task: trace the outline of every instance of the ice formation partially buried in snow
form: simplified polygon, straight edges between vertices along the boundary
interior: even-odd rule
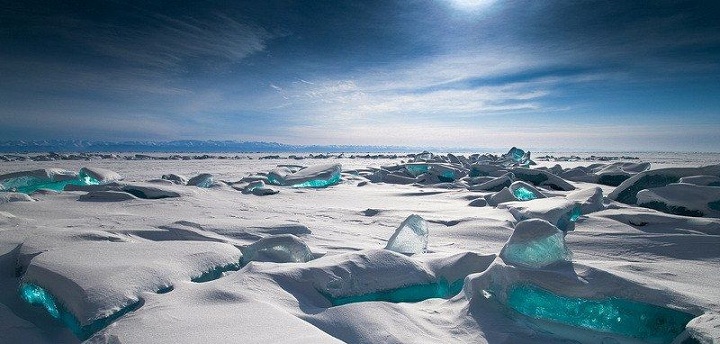
[[[533,161],[527,151],[514,149],[505,154],[414,154],[363,158],[334,155],[225,159],[183,160],[92,160],[93,166],[53,163],[13,160],[0,163],[5,183],[0,199],[0,341],[39,343],[76,343],[87,338],[89,343],[226,342],[242,338],[248,342],[378,343],[498,342],[661,343],[718,343],[719,337],[717,239],[720,234],[720,199],[715,199],[720,172],[718,166],[655,168],[644,162],[594,160],[586,167],[579,161]],[[55,190],[36,189],[26,194],[12,192],[15,177],[34,177],[54,185]],[[703,212],[703,218],[686,216],[692,211]],[[189,184],[188,177],[209,171]]]

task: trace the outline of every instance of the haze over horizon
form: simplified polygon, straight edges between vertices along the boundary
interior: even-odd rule
[[[720,3],[712,1],[543,1],[448,0],[426,1],[269,1],[140,2],[94,1],[5,1],[0,7],[0,137],[5,140],[85,139],[90,140],[220,140],[265,141],[304,145],[371,145],[469,147],[558,147],[615,151],[720,151]]]

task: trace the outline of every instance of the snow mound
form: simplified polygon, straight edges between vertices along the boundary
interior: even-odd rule
[[[702,186],[678,183],[680,184],[670,184],[666,186],[642,190],[637,193],[637,205],[649,208],[672,214],[688,216],[720,218],[720,187]]]
[[[202,188],[207,188],[211,187],[214,183],[214,179],[212,174],[206,173],[202,173],[188,180],[186,184],[189,186],[196,186]]]
[[[681,177],[699,176],[703,175],[720,177],[720,165],[711,165],[706,167],[672,168],[667,168],[645,171],[637,174],[623,182],[607,196],[611,199],[623,203],[632,205],[637,203],[637,193],[644,189],[662,187],[674,183],[678,183]]]
[[[79,197],[79,201],[92,202],[117,202],[138,199],[138,198],[131,194],[126,192],[118,191],[93,191]]]
[[[179,281],[189,281],[217,268],[239,264],[241,252],[232,245],[209,242],[185,242],[176,241],[163,243],[141,242],[102,242],[80,243],[55,249],[49,249],[32,258],[21,280],[22,283],[41,287],[75,318],[81,326],[88,326],[94,322],[108,317],[137,302],[140,298],[140,293],[154,291],[170,286]],[[68,250],[73,251],[71,255],[67,254]]]
[[[33,202],[36,200],[24,193],[14,192],[3,192],[1,193],[0,194],[0,204],[14,202]]]

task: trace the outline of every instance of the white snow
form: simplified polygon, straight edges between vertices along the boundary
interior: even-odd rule
[[[413,155],[418,164],[449,167],[436,171],[459,173],[452,182],[411,177],[401,167],[412,158],[340,158],[302,159],[302,166],[288,165],[289,159],[125,160],[0,162],[0,174],[27,171],[49,178],[88,166],[110,183],[96,186],[68,185],[63,192],[23,194],[0,192],[2,199],[20,198],[34,202],[0,202],[0,343],[77,343],[81,341],[40,307],[26,304],[17,293],[22,283],[32,283],[45,289],[82,324],[89,325],[108,316],[120,315],[105,327],[94,329],[90,343],[478,343],[630,343],[639,341],[622,335],[586,329],[522,315],[508,307],[506,295],[515,283],[531,284],[561,296],[596,299],[620,298],[685,312],[694,318],[677,342],[691,337],[702,343],[720,343],[720,220],[710,213],[705,217],[683,216],[614,201],[617,195],[647,175],[672,176],[665,185],[630,190],[638,200],[652,199],[696,209],[712,200],[716,169],[676,165],[685,158],[671,156],[659,165],[672,170],[649,169],[641,161],[615,162],[542,161],[530,168],[492,164],[512,162],[497,155]],[[564,236],[565,246],[574,253],[559,264],[524,266],[498,258],[507,242],[530,242],[547,234]],[[428,232],[426,249],[407,255],[385,249],[399,225],[413,213],[424,220]],[[256,198],[254,190],[267,188],[268,171],[279,168],[278,176],[293,183],[331,176],[339,163],[344,167],[339,184],[316,189],[271,186],[279,194]],[[502,193],[511,193],[511,183],[547,197],[525,201],[487,202]],[[597,185],[597,175],[620,170],[631,177],[620,186]],[[213,175],[212,188],[187,187],[184,176],[198,176],[203,172]],[[423,297],[412,302],[380,301],[388,293]],[[541,222],[549,230],[523,237],[522,226]],[[250,248],[270,247],[263,259],[242,259]],[[291,247],[299,249],[301,259],[275,259]],[[561,232],[554,228],[565,219],[569,230]],[[337,298],[353,299],[351,303],[332,306]],[[424,294],[428,286],[446,293]],[[576,207],[583,215],[570,221]],[[149,182],[163,176],[167,182]],[[695,165],[719,162],[703,160]],[[119,182],[113,171],[125,178]]]

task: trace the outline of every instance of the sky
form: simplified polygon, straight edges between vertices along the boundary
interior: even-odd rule
[[[396,0],[131,1],[0,0],[0,140],[82,139],[87,140],[215,140],[270,141],[293,144],[382,145],[450,147],[511,147],[619,151],[720,151],[720,1],[605,1]]]

